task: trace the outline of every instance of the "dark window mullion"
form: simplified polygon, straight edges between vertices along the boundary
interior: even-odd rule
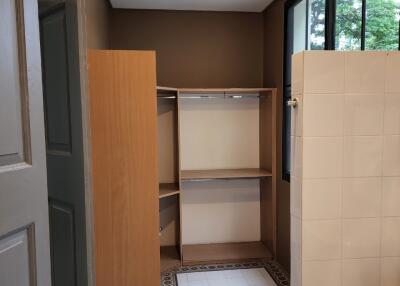
[[[306,24],[305,31],[306,29],[305,38],[305,50],[309,50],[311,48],[308,46],[309,34],[309,0],[306,0]]]
[[[361,50],[365,50],[365,46],[366,28],[366,0],[362,0],[362,15],[361,32]]]
[[[335,50],[335,36],[336,14],[336,0],[326,0],[325,13],[325,50]]]

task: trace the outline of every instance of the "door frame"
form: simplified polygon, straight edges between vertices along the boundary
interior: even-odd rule
[[[86,24],[87,14],[86,9],[88,0],[65,0],[65,6],[69,11],[73,20],[76,24],[77,28],[77,36],[79,60],[79,73],[81,110],[82,132],[84,182],[85,218],[85,226],[87,270],[88,286],[95,286],[95,272],[94,243],[93,205],[92,192],[91,152],[90,129],[90,110],[88,94],[87,56],[87,31]]]
[[[94,238],[93,209],[92,181],[91,154],[90,125],[90,110],[88,94],[87,56],[87,21],[87,13],[86,9],[88,0],[64,0],[65,8],[69,10],[72,20],[76,23],[77,29],[77,37],[79,60],[79,71],[80,91],[81,113],[82,131],[84,183],[85,217],[86,234],[85,232],[86,241],[87,277],[88,281],[88,286],[95,286],[95,275]],[[57,0],[51,0],[49,1],[43,0],[45,2],[49,2],[53,1],[57,7]],[[36,0],[38,3],[42,0]]]
[[[87,268],[88,286],[95,286],[95,268],[94,243],[93,203],[92,176],[91,157],[90,112],[88,85],[87,62],[87,54],[88,48],[87,44],[86,9],[86,4],[87,0],[80,1],[78,0],[66,0],[66,2],[73,6],[74,15],[77,22],[78,32],[79,67],[80,73],[80,84],[82,132],[83,155],[84,161],[84,179],[85,201],[85,213],[86,235]]]

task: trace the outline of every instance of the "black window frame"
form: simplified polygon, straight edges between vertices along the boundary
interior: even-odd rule
[[[303,0],[289,0],[285,2],[284,9],[284,57],[283,61],[284,65],[283,72],[283,84],[282,88],[283,92],[283,111],[282,146],[282,179],[286,181],[290,182],[290,167],[288,168],[290,156],[290,152],[286,152],[286,151],[290,144],[291,135],[291,131],[287,124],[290,119],[290,115],[287,110],[287,102],[291,95],[286,94],[289,86],[286,82],[288,75],[291,71],[288,68],[288,58],[287,54],[288,42],[288,12],[291,7],[293,7]],[[335,50],[336,34],[336,0],[325,0],[325,41],[324,50]],[[367,5],[366,0],[362,0],[361,31],[361,50],[365,50],[366,24],[366,7]],[[309,0],[306,0],[307,5],[306,16],[306,46],[307,42],[309,22],[308,16],[309,10]],[[398,49],[400,52],[400,19],[399,22],[399,34]]]

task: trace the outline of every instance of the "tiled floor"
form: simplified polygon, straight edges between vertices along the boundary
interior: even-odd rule
[[[172,269],[161,274],[160,281],[160,286],[289,286],[289,275],[277,262],[273,261],[253,261],[255,262],[219,264],[197,265],[179,267],[176,269]]]
[[[276,286],[276,284],[264,268],[253,268],[251,269],[243,269],[215,271],[196,272],[188,273],[181,273],[177,274],[178,286]]]

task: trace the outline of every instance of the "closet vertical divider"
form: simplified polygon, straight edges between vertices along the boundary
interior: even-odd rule
[[[259,142],[260,154],[260,168],[270,170],[273,176],[269,177],[260,178],[260,211],[261,233],[261,240],[267,247],[271,251],[274,257],[276,254],[276,185],[277,179],[276,154],[277,150],[276,146],[277,130],[277,125],[276,118],[277,114],[276,105],[277,107],[276,89],[272,89],[268,91],[260,91],[259,113],[260,143]]]
[[[180,92],[178,88],[177,93],[177,102],[176,100],[177,108],[177,114],[176,112],[177,118],[176,117],[177,123],[177,141],[178,153],[177,151],[178,159],[178,181],[179,189],[182,190],[182,184],[181,163],[181,159],[180,128]],[[182,240],[182,193],[183,195],[182,191],[179,196],[178,205],[179,203],[179,253],[181,265],[182,266],[183,257]]]
[[[163,126],[158,126],[159,135],[164,135],[166,140],[159,138],[160,166],[160,194],[160,226],[166,228],[161,230],[161,235],[165,235],[166,239],[160,238],[160,249],[161,271],[162,272],[181,266],[181,236],[180,231],[181,227],[180,192],[180,179],[179,138],[178,121],[179,123],[178,106],[178,96],[176,88],[164,87],[157,87],[159,122]],[[170,240],[174,237],[175,241]],[[169,113],[172,112],[172,117]]]

